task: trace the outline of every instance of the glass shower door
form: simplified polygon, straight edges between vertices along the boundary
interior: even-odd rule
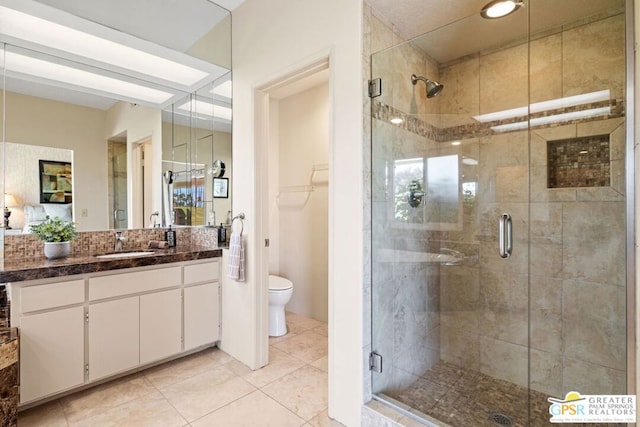
[[[570,390],[586,394],[624,394],[626,389],[625,224],[624,10],[603,3],[593,9],[573,7],[571,12],[550,9],[543,20],[541,9],[559,7],[557,2],[530,0],[526,7],[500,20],[484,20],[479,13],[371,56],[371,77],[382,79],[382,94],[372,99],[372,350],[381,360],[382,371],[371,374],[374,398],[396,405],[414,416],[440,425],[463,426],[504,425],[549,426],[549,397],[563,399]],[[428,92],[441,83],[443,90],[435,96]]]

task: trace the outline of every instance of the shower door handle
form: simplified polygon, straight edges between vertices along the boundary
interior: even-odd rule
[[[509,258],[512,252],[512,219],[509,213],[503,213],[499,219],[499,253],[502,258]]]

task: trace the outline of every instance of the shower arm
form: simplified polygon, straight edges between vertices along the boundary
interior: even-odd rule
[[[429,80],[425,78],[420,76],[415,76],[417,75],[413,74],[411,76],[411,81],[413,85],[416,85],[418,81],[423,81],[426,85],[428,81]]]

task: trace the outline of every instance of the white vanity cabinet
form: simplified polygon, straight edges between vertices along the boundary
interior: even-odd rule
[[[134,368],[139,365],[139,296],[134,296],[90,305],[88,309],[88,347],[89,361],[87,367],[89,382],[98,379]]]
[[[29,403],[100,380],[139,369],[152,363],[173,358],[212,344],[219,340],[220,311],[219,302],[219,261],[216,257],[202,260],[190,261],[72,276],[77,279],[62,278],[34,280],[7,284],[12,304],[11,323],[20,328],[20,404]]]
[[[219,324],[220,313],[219,308],[219,282],[211,280],[212,277],[219,277],[219,263],[215,264],[196,264],[184,267],[184,349],[188,350],[196,348],[210,342],[216,342],[219,338],[219,328],[211,328],[206,325]]]
[[[54,285],[56,288],[55,292],[51,285],[38,284],[21,290],[19,299],[12,301],[12,312],[21,311],[20,325],[20,396],[23,401],[30,401],[49,394],[77,386],[84,382],[84,330],[85,320],[83,304],[84,300],[84,280],[64,281],[58,280]]]

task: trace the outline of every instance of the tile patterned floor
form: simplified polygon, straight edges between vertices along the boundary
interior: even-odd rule
[[[473,370],[465,369],[453,364],[441,361],[405,389],[388,391],[379,395],[416,414],[424,414],[452,426],[496,427],[501,424],[489,419],[490,414],[504,414],[510,417],[514,427],[548,427],[553,425],[549,420],[547,395],[506,381],[500,380]],[[580,427],[584,426],[595,427],[623,427],[619,424],[574,424],[570,426]],[[380,412],[381,403],[373,408]]]
[[[217,348],[209,349],[57,400],[19,413],[18,427],[115,426],[191,426],[195,427],[216,426],[263,426],[286,427],[290,426],[337,427],[343,425],[327,417],[327,324],[291,313],[287,313],[288,335],[270,339],[270,364],[255,372]]]

